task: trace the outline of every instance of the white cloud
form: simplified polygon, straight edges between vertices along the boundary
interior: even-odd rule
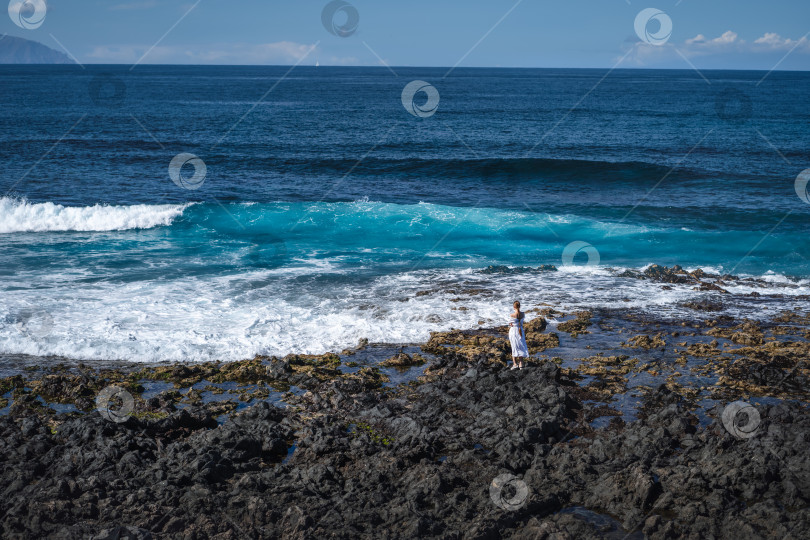
[[[139,57],[139,51],[141,55],[147,50],[140,47],[130,46],[96,46],[87,56],[92,59],[104,63],[134,63]]]
[[[730,30],[725,32],[719,37],[712,40],[711,43],[721,44],[725,44],[737,42],[738,34]]]
[[[738,34],[730,30],[728,30],[718,37],[711,39],[706,38],[703,34],[699,34],[693,38],[688,39],[683,43],[684,54],[688,56],[690,52],[694,55],[725,51],[745,45],[745,41],[739,38]]]
[[[707,39],[703,34],[698,34],[696,37],[692,38],[686,40],[685,43],[691,45],[691,44],[700,43],[704,43],[708,40]]]
[[[782,44],[783,41],[779,34],[775,33],[765,33],[762,37],[758,38],[754,43],[767,45],[777,47]]]
[[[810,42],[805,36],[798,40],[783,38],[777,33],[766,33],[761,37],[750,43],[743,39],[734,31],[728,30],[719,36],[712,38],[707,38],[704,34],[699,34],[680,43],[671,41],[659,46],[651,45],[638,41],[633,44],[625,62],[641,66],[666,61],[676,60],[683,56],[690,58],[705,56],[729,54],[748,54],[765,53],[777,50],[789,50],[795,48],[795,52],[810,52]]]
[[[792,40],[788,38],[783,38],[777,33],[772,33],[768,32],[754,41],[754,44],[766,50],[789,50],[795,48],[798,50],[810,51],[810,42],[807,37],[803,37],[798,40]]]
[[[312,45],[286,41],[258,44],[213,44],[209,46],[196,45],[182,46],[158,46],[153,48],[141,62],[147,64],[151,63],[160,64],[172,63],[187,64],[220,64],[243,65],[291,64],[301,61],[304,65],[313,64],[318,60],[322,65],[356,65],[360,62],[355,57],[338,57],[330,55],[323,55],[319,47]],[[92,61],[100,63],[135,63],[149,50],[149,46],[137,45],[108,45],[96,47],[88,56]]]
[[[219,48],[206,48],[202,49],[186,48],[183,53],[188,62],[195,63],[242,64],[294,63],[305,57],[309,51],[316,52],[312,45],[302,44],[286,41],[270,43],[250,45],[237,44]]]

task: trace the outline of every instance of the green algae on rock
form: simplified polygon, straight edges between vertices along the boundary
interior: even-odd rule
[[[580,311],[575,313],[575,318],[561,323],[557,325],[557,330],[568,333],[573,337],[576,337],[581,334],[591,333],[586,329],[590,326],[592,314],[590,311]]]

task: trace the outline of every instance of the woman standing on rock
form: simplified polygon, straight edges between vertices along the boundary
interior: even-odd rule
[[[511,316],[509,334],[509,338],[512,350],[512,354],[513,364],[511,369],[523,368],[523,358],[528,357],[528,350],[523,325],[526,314],[520,311],[520,302],[514,301],[514,310]]]

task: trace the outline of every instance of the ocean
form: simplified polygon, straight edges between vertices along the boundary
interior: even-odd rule
[[[755,318],[777,309],[810,309],[810,256],[807,191],[797,178],[810,164],[810,72],[534,69],[400,68],[136,66],[0,66],[4,102],[0,151],[0,357],[25,356],[87,360],[170,361],[239,360],[258,354],[317,353],[354,346],[362,337],[378,343],[412,343],[426,340],[430,331],[503,324],[516,298],[528,309],[546,304],[563,309],[619,309],[677,319],[687,313],[684,302],[709,298],[718,293],[628,277],[623,272],[656,264],[738,275],[724,284],[734,296],[723,303],[727,315]],[[414,80],[422,90],[412,101],[402,90]]]

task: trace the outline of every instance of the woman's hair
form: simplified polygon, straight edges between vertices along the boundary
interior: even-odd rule
[[[514,307],[518,308],[520,307],[520,303],[519,301],[515,301],[513,304]]]

